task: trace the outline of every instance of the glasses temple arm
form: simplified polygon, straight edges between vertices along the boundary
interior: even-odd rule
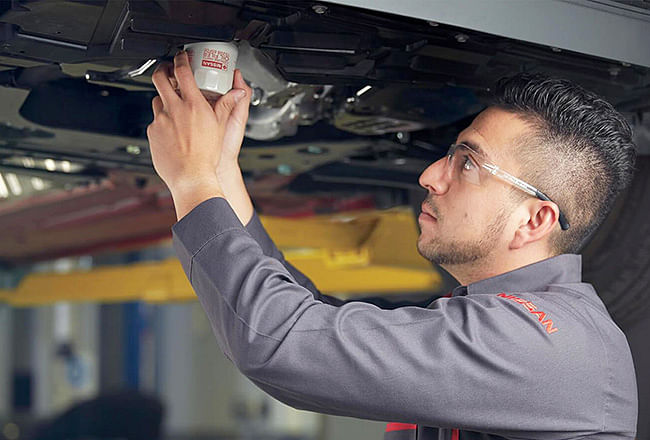
[[[489,172],[496,177],[509,183],[519,188],[530,195],[545,201],[549,201],[555,203],[543,193],[531,185],[501,170],[498,166],[490,164],[483,164],[482,166]],[[562,230],[567,230],[570,226],[564,214],[559,209],[559,218],[558,220]]]

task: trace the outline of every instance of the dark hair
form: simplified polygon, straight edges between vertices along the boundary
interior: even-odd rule
[[[538,74],[523,73],[499,80],[491,105],[513,113],[529,124],[532,131],[516,141],[516,156],[521,164],[521,178],[536,186],[558,205],[567,218],[571,226],[567,231],[555,230],[550,240],[551,250],[554,254],[567,253],[577,253],[606,217],[612,207],[617,196],[632,181],[636,153],[630,126],[623,116],[609,103],[599,96],[568,80],[551,78]]]

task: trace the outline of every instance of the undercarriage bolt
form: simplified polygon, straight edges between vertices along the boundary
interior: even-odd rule
[[[249,103],[253,106],[257,106],[260,104],[263,97],[264,93],[262,89],[258,87],[253,87],[252,90],[251,102]]]

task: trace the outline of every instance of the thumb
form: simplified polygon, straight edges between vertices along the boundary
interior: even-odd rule
[[[232,89],[216,101],[214,108],[217,119],[226,121],[232,112],[236,105],[241,99],[245,97],[246,93],[245,89]]]

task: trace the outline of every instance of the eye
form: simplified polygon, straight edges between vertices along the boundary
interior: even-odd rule
[[[470,171],[474,169],[475,168],[475,164],[474,163],[469,155],[464,155],[462,159],[462,167],[464,171]]]

